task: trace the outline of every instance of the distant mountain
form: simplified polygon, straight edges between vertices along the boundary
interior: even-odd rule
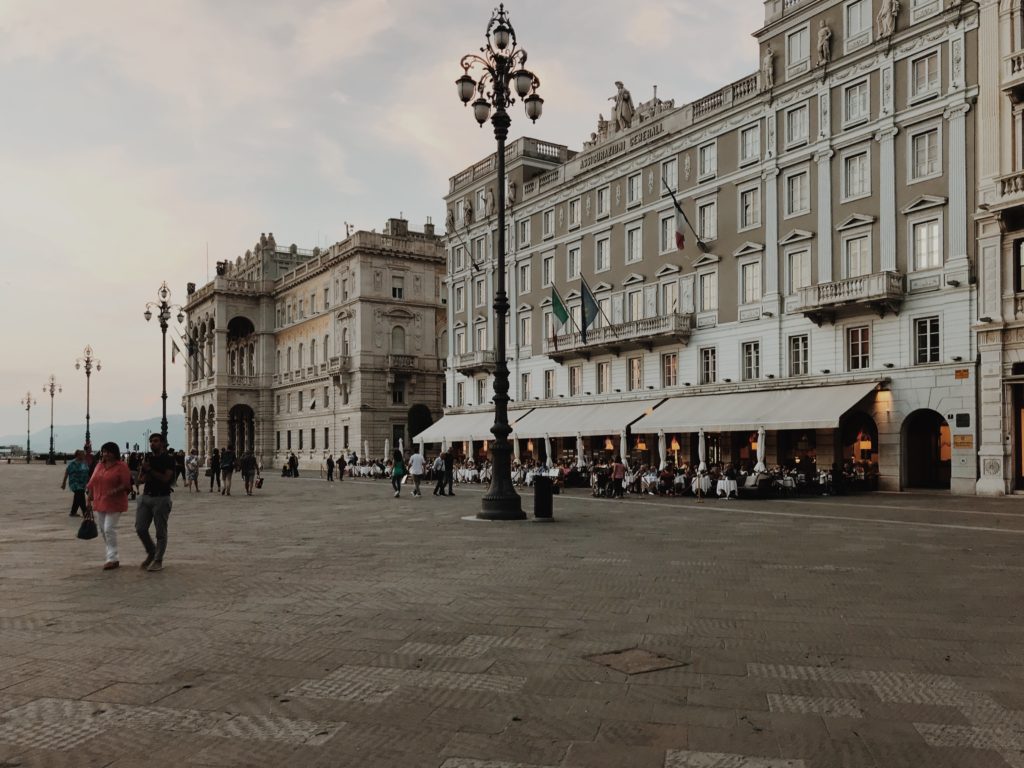
[[[123,450],[125,446],[144,445],[146,431],[156,432],[160,431],[160,416],[149,419],[119,422],[91,422],[90,434],[94,449],[98,450],[101,444],[108,441],[115,441]],[[71,452],[83,446],[86,425],[82,423],[72,425],[54,425],[55,452]],[[168,415],[168,439],[170,446],[177,449],[184,447],[185,439],[184,418],[182,414]],[[48,453],[49,448],[49,424],[42,429],[31,432],[31,446],[34,454]],[[0,445],[15,445],[24,448],[26,437],[25,433],[0,435]]]

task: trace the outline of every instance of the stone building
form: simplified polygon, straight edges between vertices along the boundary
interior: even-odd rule
[[[318,468],[326,455],[354,451],[360,456],[384,457],[386,443],[396,448],[400,438],[409,444],[410,430],[419,431],[441,413],[444,354],[438,355],[438,342],[447,345],[440,289],[444,271],[444,249],[429,220],[422,233],[411,232],[405,219],[389,219],[382,233],[359,231],[325,250],[280,246],[266,234],[246,256],[217,264],[217,278],[197,290],[191,284],[187,303],[189,362],[184,404],[188,445],[204,456],[227,445],[254,451],[267,467],[278,466],[294,451],[302,466]]]
[[[602,116],[580,151],[524,137],[509,144],[509,360],[517,452],[537,455],[543,445],[559,458],[625,452],[633,463],[696,460],[701,430],[706,435],[707,459],[754,464],[760,427],[766,430],[766,463],[819,468],[850,462],[869,485],[887,489],[935,487],[973,494],[977,483],[974,240],[967,213],[975,209],[974,164],[965,151],[975,140],[978,6],[929,0],[767,0],[764,27],[757,31],[759,71],[686,105],[653,98],[637,103],[620,87],[611,119]],[[448,370],[445,399],[451,415],[429,432],[479,455],[488,424],[494,326],[488,298],[493,292],[495,231],[493,158],[488,158],[451,177],[448,197]],[[679,250],[671,190],[678,196],[692,229]],[[600,310],[596,322],[582,334],[583,294],[590,289]],[[551,313],[555,288],[572,318],[562,327]]]

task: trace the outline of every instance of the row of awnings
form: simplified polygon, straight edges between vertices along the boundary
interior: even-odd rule
[[[634,434],[717,432],[755,430],[763,426],[766,430],[825,429],[838,427],[842,415],[878,389],[878,384],[873,382],[808,388],[794,388],[636,400],[596,404],[562,405],[508,411],[514,437],[527,438],[621,435],[627,428]],[[493,408],[483,411],[447,415],[413,439],[417,442],[430,443],[489,440],[494,419]]]

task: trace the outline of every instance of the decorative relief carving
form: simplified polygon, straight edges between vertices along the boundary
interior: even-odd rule
[[[989,458],[984,461],[984,471],[987,476],[997,476],[1002,474],[1002,464],[1000,460],[995,458]]]

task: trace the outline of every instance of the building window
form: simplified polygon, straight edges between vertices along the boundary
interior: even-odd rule
[[[317,366],[317,351],[316,340],[314,339],[310,341],[310,366]]]
[[[610,251],[610,238],[604,238],[596,241],[595,246],[595,272],[601,272],[609,270],[611,266]]]
[[[329,435],[329,428],[325,427],[324,430],[324,449],[326,450],[330,448]]]
[[[801,288],[808,287],[811,283],[811,266],[810,251],[805,249],[797,251],[790,252],[787,257],[788,277],[787,294],[795,294]]]
[[[640,357],[633,357],[628,360],[629,380],[629,391],[637,391],[643,389],[643,359]]]
[[[574,245],[567,248],[567,276],[569,280],[577,279],[580,275],[581,263],[581,249],[579,245]]]
[[[456,405],[460,407],[465,405],[465,387],[464,382],[458,382],[456,385]]]
[[[661,355],[661,364],[662,380],[661,385],[663,388],[674,387],[678,385],[678,353],[666,353]]]
[[[662,294],[661,311],[665,314],[674,314],[679,312],[679,286],[677,281],[662,284]]]
[[[786,40],[786,59],[787,75],[800,73],[809,66],[810,54],[810,37],[809,30],[805,27],[788,34]]]
[[[453,258],[454,264],[454,269],[457,271],[464,269],[465,265],[465,249],[461,246],[457,246],[454,250],[454,254]]]
[[[717,226],[717,201],[710,201],[697,205],[698,230],[702,241],[711,241],[716,240],[718,235]]]
[[[842,169],[843,173],[842,187],[843,191],[843,197],[845,201],[856,199],[870,195],[870,170],[868,154],[866,150],[844,156]]]
[[[519,346],[524,347],[532,347],[532,319],[530,314],[524,314],[519,316]]]
[[[870,240],[870,235],[861,235],[848,238],[843,241],[845,277],[856,277],[870,274],[872,270]]]
[[[639,262],[642,258],[642,228],[639,224],[626,228],[625,239],[625,259],[626,263]]]
[[[553,209],[548,210],[543,212],[542,217],[542,232],[544,237],[550,237],[554,235],[554,226],[555,218]]]
[[[475,326],[475,350],[480,351],[486,350],[488,348],[487,341],[487,327],[484,323],[480,323]]]
[[[311,427],[310,432],[310,450],[316,450],[316,438],[315,440],[316,433],[316,429]]]
[[[406,401],[405,392],[405,386],[404,382],[395,382],[392,389],[392,405],[404,405]]]
[[[542,257],[542,287],[550,287],[553,282],[554,260],[553,254]]]
[[[744,304],[751,304],[759,302],[762,297],[761,274],[761,265],[760,261],[755,261],[741,265],[741,283],[742,299]]]
[[[326,310],[330,308],[330,288],[326,286],[323,290],[323,301],[324,309]]]
[[[347,448],[350,443],[349,436],[350,438],[349,430],[349,426],[343,426],[343,444],[342,448]]]
[[[277,414],[280,414],[282,410],[282,397],[279,393],[276,397],[276,405],[275,409]]]
[[[808,109],[806,104],[786,111],[786,140],[787,146],[792,146],[806,143],[808,136]]]
[[[596,195],[596,213],[597,217],[601,217],[609,215],[610,211],[610,188],[608,185],[597,190]]]
[[[915,364],[939,363],[939,348],[940,334],[938,317],[929,317],[915,320]]]
[[[793,216],[809,212],[809,174],[806,170],[786,176],[786,216]]]
[[[523,400],[529,400],[532,396],[532,378],[531,373],[527,372],[521,374],[520,399]]]
[[[716,176],[717,171],[717,142],[711,142],[700,147],[698,151],[698,179],[702,180]]]
[[[610,297],[606,296],[597,300],[598,306],[598,315],[595,321],[595,327],[600,328],[605,327],[610,324],[611,302]]]
[[[760,346],[758,341],[748,342],[742,344],[743,366],[742,376],[744,380],[755,380],[760,378]]]
[[[569,394],[571,398],[581,394],[582,386],[582,367],[578,365],[569,367]]]
[[[659,222],[659,252],[662,254],[675,250],[675,226],[673,214],[663,215]]]
[[[666,189],[673,191],[677,191],[678,179],[678,164],[677,159],[673,158],[662,162],[661,168],[662,184],[662,195],[667,194]]]
[[[297,410],[302,413],[304,406],[304,392],[300,390],[297,394]]]
[[[556,372],[553,370],[544,370],[544,399],[552,399],[555,395],[555,384]]]
[[[700,350],[700,358],[701,366],[700,373],[701,377],[700,384],[712,384],[717,382],[717,350],[713,347],[707,347]]]
[[[276,450],[281,450],[281,432],[276,430],[275,437],[275,442]]]
[[[303,299],[299,299],[298,304],[298,318],[301,319],[305,318],[305,304]]]
[[[519,279],[519,294],[525,294],[531,291],[531,263],[524,263],[519,265],[518,271]]]
[[[937,127],[912,134],[910,138],[911,154],[911,166],[910,181],[917,181],[938,176],[941,172],[941,166],[939,152],[939,131]]]
[[[302,429],[297,430],[298,440],[298,450],[303,450],[304,446],[304,430]]]
[[[921,270],[941,267],[943,262],[941,243],[941,227],[938,218],[912,223],[913,257],[914,270]]]
[[[330,389],[327,385],[323,389],[323,407],[325,408],[329,407],[330,403]]]
[[[455,287],[455,307],[457,312],[465,312],[465,290],[464,286],[460,284]]]
[[[809,337],[805,334],[800,335],[791,336],[789,340],[789,375],[794,377],[808,374],[809,360]]]
[[[286,442],[287,450],[292,450],[292,434],[290,429],[286,433]]]
[[[568,202],[569,220],[569,227],[578,227],[581,222],[581,202],[580,198],[576,198]]]
[[[848,368],[850,371],[867,369],[870,365],[870,330],[868,326],[861,326],[848,329],[847,334]]]
[[[477,405],[483,405],[486,401],[486,379],[475,379],[476,393],[476,399],[475,401]]]
[[[481,307],[485,305],[486,298],[485,293],[485,281],[482,277],[476,279],[473,284],[474,304],[477,307]]]
[[[740,163],[741,165],[758,160],[760,155],[760,129],[759,125],[754,125],[743,129],[740,133]]]
[[[846,8],[845,19],[846,34],[845,39],[845,50],[849,52],[870,42],[872,27],[871,0],[856,0],[847,4]]]
[[[458,329],[455,333],[455,354],[460,355],[466,354],[467,350],[465,329]]]
[[[843,104],[843,120],[844,126],[850,126],[869,119],[870,115],[869,92],[868,82],[866,80],[849,86],[844,89]]]
[[[910,87],[911,101],[927,98],[938,95],[940,87],[939,56],[937,50],[928,54],[911,60],[910,65]]]
[[[915,23],[923,19],[933,15],[941,11],[943,6],[940,0],[911,0],[911,23]]]
[[[519,221],[519,232],[518,243],[519,247],[529,246],[531,239],[531,222],[529,218]]]
[[[708,272],[699,275],[700,305],[700,309],[703,313],[717,310],[718,306],[717,272]]]
[[[605,394],[611,391],[611,362],[599,362],[596,367],[597,379],[596,385],[598,394]]]
[[[761,191],[759,186],[746,189],[740,191],[739,196],[739,229],[748,229],[756,227],[760,225],[761,213]]]
[[[637,173],[628,177],[627,182],[627,205],[632,205],[639,204],[642,200],[642,174]]]
[[[627,292],[627,320],[634,321],[644,319],[644,309],[643,292],[638,290]]]

